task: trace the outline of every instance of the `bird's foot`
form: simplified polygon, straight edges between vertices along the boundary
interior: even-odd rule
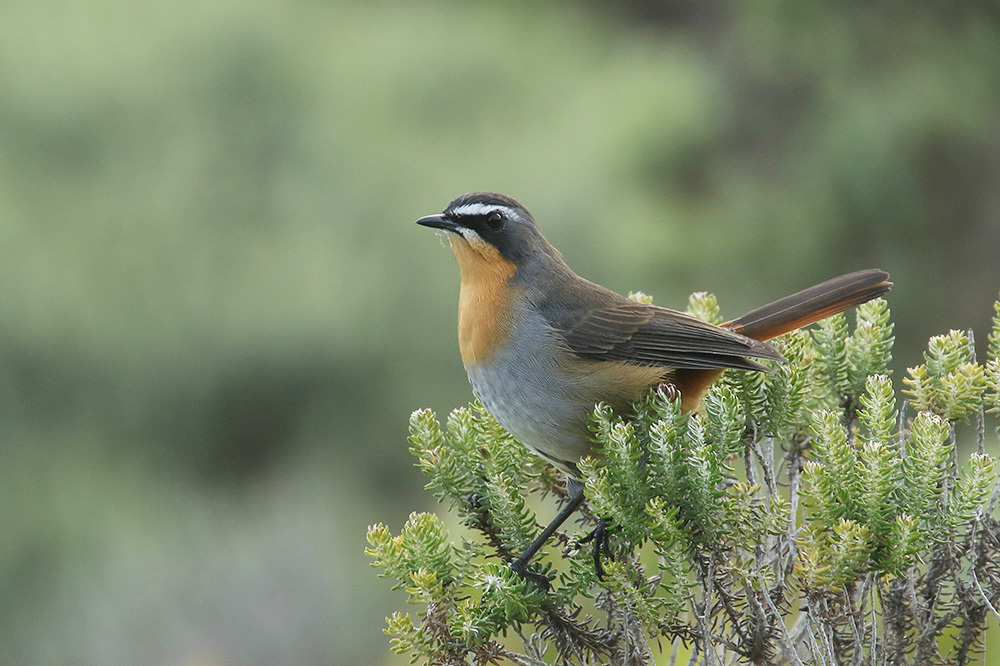
[[[542,574],[529,571],[527,567],[529,561],[524,561],[523,556],[518,558],[511,563],[511,568],[521,579],[534,584],[539,588],[548,591],[551,587],[550,582],[548,577]]]
[[[610,548],[610,529],[605,518],[599,518],[596,527],[586,536],[579,541],[580,544],[593,542],[592,553],[595,569],[598,580],[603,581],[605,573],[602,561],[602,557],[610,559],[613,558]]]

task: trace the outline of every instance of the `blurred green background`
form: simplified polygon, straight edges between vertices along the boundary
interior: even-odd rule
[[[983,343],[1000,279],[1000,6],[993,2],[832,2],[707,0],[551,2],[184,0],[169,2],[4,0],[0,13],[0,664],[365,664],[390,662],[382,619],[402,604],[363,556],[365,527],[383,520],[396,532],[410,510],[435,508],[406,449],[406,417],[419,406],[444,412],[471,399],[455,344],[458,268],[440,238],[411,222],[467,190],[496,189],[521,199],[578,272],[620,291],[643,289],[661,304],[683,307],[691,290],[713,290],[729,316],[841,272],[875,265],[893,273],[898,368],[917,364],[928,335],[974,326]]]

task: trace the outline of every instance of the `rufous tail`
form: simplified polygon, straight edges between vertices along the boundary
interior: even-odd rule
[[[765,341],[785,333],[793,331],[862,303],[869,301],[887,292],[892,285],[886,272],[874,268],[840,276],[801,291],[759,308],[721,325],[745,336],[761,341]],[[688,411],[695,408],[710,385],[722,374],[723,370],[677,370],[672,381],[682,393],[682,409]]]
[[[888,273],[877,269],[869,269],[843,275],[806,289],[759,308],[722,325],[748,337],[761,341],[765,341],[785,333],[793,331],[873,299],[887,292],[893,284],[888,281]]]

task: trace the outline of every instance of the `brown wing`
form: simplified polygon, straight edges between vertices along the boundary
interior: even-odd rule
[[[562,308],[545,312],[550,325],[563,338],[570,349],[582,358],[625,362],[682,369],[709,369],[730,368],[766,370],[764,366],[745,357],[783,360],[781,355],[770,346],[729,330],[703,322],[687,314],[664,308],[641,304],[615,295],[600,306],[586,309]]]

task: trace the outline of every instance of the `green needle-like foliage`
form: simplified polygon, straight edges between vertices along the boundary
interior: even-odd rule
[[[987,617],[1000,602],[1000,525],[992,516],[998,489],[994,455],[956,442],[956,423],[1000,409],[1000,311],[998,301],[984,365],[977,363],[969,334],[954,331],[931,339],[922,365],[910,369],[904,383],[910,403],[898,400],[888,371],[894,333],[886,303],[880,299],[859,307],[853,332],[843,314],[773,341],[788,361],[765,373],[729,371],[710,389],[696,413],[682,413],[676,388],[663,384],[622,414],[598,404],[591,415],[595,454],[578,463],[587,496],[580,529],[568,522],[537,554],[523,579],[509,566],[542,529],[534,510],[545,495],[566,496],[556,472],[513,440],[478,403],[453,411],[443,426],[432,412],[420,409],[410,417],[410,446],[430,490],[453,517],[414,513],[396,537],[383,524],[370,528],[368,553],[376,567],[421,608],[419,615],[395,613],[387,619],[392,650],[426,664],[651,664],[659,651],[672,645],[691,663],[941,664],[939,639],[950,635],[950,663],[965,663],[979,646]],[[600,516],[611,526],[610,553],[601,553],[602,579],[595,568],[593,544],[585,538]],[[714,296],[695,294],[688,311],[715,323],[722,320]],[[455,542],[444,528],[444,519],[463,535]]]
[[[890,379],[885,375],[874,374],[868,377],[864,393],[861,397],[862,410],[858,414],[860,422],[868,432],[870,441],[885,444],[889,444],[893,439],[899,437],[896,431],[898,416],[893,389]]]
[[[689,302],[687,312],[696,317],[711,324],[720,325],[723,321],[718,303],[715,295],[707,292],[695,292],[689,298]]]
[[[917,409],[934,412],[952,421],[964,420],[984,405],[984,394],[987,387],[987,370],[975,362],[974,353],[968,335],[964,332],[953,330],[946,335],[933,336],[930,340],[924,364],[908,369],[909,376],[903,380],[910,388],[906,391]]]
[[[824,383],[832,388],[835,395],[849,395],[852,379],[847,356],[847,341],[850,337],[847,319],[844,314],[838,314],[818,322],[812,334],[817,346],[817,367],[824,379]]]
[[[1000,414],[1000,299],[994,304],[994,315],[992,321],[992,329],[988,339],[988,351],[986,369],[986,378],[988,389],[985,400],[991,412]]]
[[[884,299],[876,299],[857,307],[857,324],[853,335],[846,339],[845,350],[848,368],[848,396],[859,396],[865,389],[868,377],[875,374],[888,374],[887,367],[892,358],[892,348],[894,340],[893,329],[887,303]]]

